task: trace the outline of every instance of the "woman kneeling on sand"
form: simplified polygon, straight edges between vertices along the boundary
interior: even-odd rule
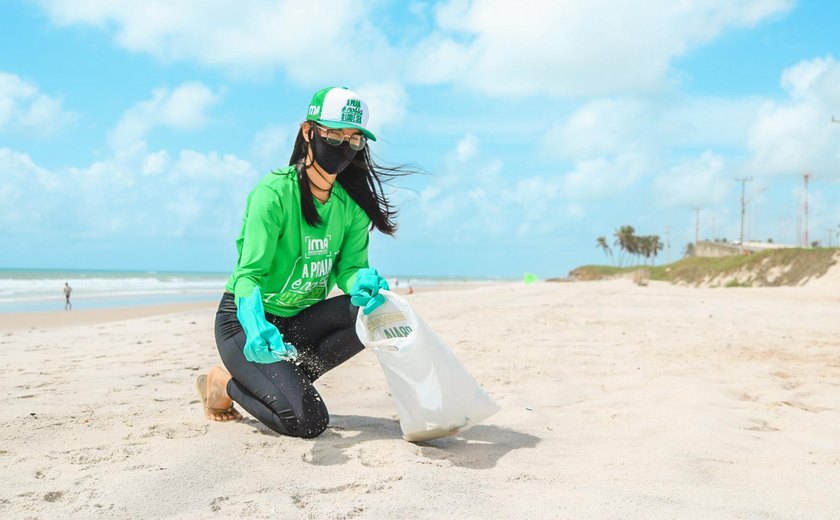
[[[384,301],[379,289],[388,289],[387,281],[368,265],[369,232],[373,227],[388,235],[395,233],[394,212],[383,192],[381,180],[400,175],[400,169],[378,167],[371,158],[368,143],[377,139],[367,128],[368,106],[354,91],[332,86],[313,95],[305,122],[301,124],[288,167],[278,169],[265,176],[249,194],[240,235],[237,241],[238,259],[216,314],[215,333],[218,350],[226,370],[216,365],[195,381],[208,419],[223,421],[241,419],[233,400],[269,428],[284,435],[309,438],[322,434],[329,422],[328,412],[312,382],[364,349],[354,330],[359,306],[367,314]],[[335,284],[346,294],[325,299]]]

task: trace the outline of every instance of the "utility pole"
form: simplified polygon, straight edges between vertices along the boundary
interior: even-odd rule
[[[742,178],[735,178],[736,182],[742,182],[741,207],[740,236],[740,252],[743,253],[744,249],[744,222],[746,202],[745,199],[745,186],[746,182],[750,182],[754,179],[751,177],[746,177]]]
[[[667,226],[664,226],[666,234],[666,241],[665,246],[666,244],[667,263],[671,263],[671,243],[670,234],[671,226],[669,225],[665,225]]]
[[[700,212],[702,208],[698,207],[694,207],[696,208],[693,208],[696,213],[695,232],[695,251],[696,251],[699,241],[699,218]]]
[[[809,172],[803,173],[804,183],[804,230],[803,234],[804,238],[804,242],[803,247],[807,248],[810,247],[809,239],[808,220],[808,186],[809,180],[812,176]]]
[[[831,228],[827,228],[828,236],[827,247],[831,248],[832,246],[832,235],[833,229]]]

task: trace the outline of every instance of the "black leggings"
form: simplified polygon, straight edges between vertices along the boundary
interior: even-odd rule
[[[295,346],[299,355],[297,364],[285,361],[267,364],[248,362],[244,356],[245,333],[236,315],[236,308],[233,294],[224,293],[216,315],[215,334],[218,349],[225,367],[233,375],[226,388],[230,397],[261,422],[278,433],[291,436],[309,438],[316,437],[326,429],[330,418],[327,409],[312,383],[324,373],[349,359],[362,350],[363,346],[355,332],[355,323],[358,307],[351,305],[349,296],[329,298],[302,311],[294,317],[285,318],[266,313],[266,319],[280,330],[285,341]]]

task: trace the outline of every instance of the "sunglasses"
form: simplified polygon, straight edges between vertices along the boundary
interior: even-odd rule
[[[319,133],[329,145],[336,146],[340,146],[346,140],[352,150],[359,151],[365,148],[368,140],[361,134],[354,134],[349,136],[345,135],[342,131],[334,129],[327,129],[318,125]]]

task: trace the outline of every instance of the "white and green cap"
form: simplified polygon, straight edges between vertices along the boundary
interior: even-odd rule
[[[358,128],[370,141],[376,141],[375,135],[366,128],[369,116],[368,105],[358,94],[344,87],[327,87],[316,92],[313,96],[309,106],[307,120],[316,122],[321,125],[328,128]]]

